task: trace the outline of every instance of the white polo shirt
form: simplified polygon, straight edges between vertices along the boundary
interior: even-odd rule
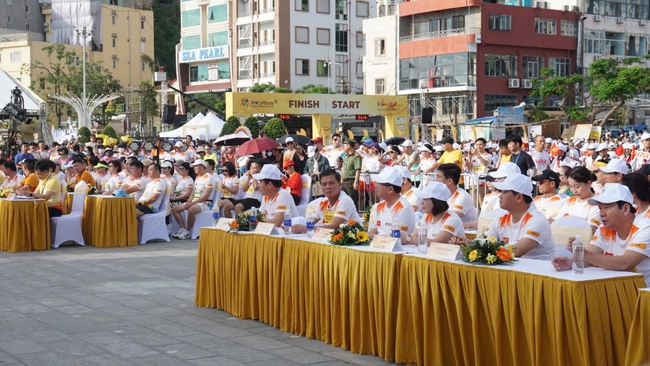
[[[262,201],[260,209],[265,215],[267,220],[271,219],[277,213],[281,213],[290,212],[292,218],[298,217],[299,214],[295,205],[293,198],[289,192],[281,188],[274,197],[270,197],[264,196]]]
[[[158,198],[150,206],[156,207],[151,209],[155,212],[159,209],[165,192],[167,188],[167,183],[162,179],[158,178],[150,181],[146,186],[144,191],[138,202],[146,200],[155,195],[159,194]]]
[[[561,194],[557,194],[549,198],[546,198],[542,196],[535,196],[534,201],[535,206],[540,212],[545,213],[546,209],[551,206],[558,206],[562,207],[565,203],[567,199],[566,195]],[[551,214],[551,212],[548,213]]]
[[[422,199],[418,197],[415,193],[416,189],[417,188],[413,187],[407,192],[403,196],[411,205],[414,211],[418,212],[421,211],[422,207],[421,202],[422,204]]]
[[[586,221],[591,225],[597,227],[601,225],[599,213],[599,209],[597,205],[589,205],[587,200],[580,201],[576,196],[567,199],[565,203],[557,214],[556,219],[569,216],[574,216]]]
[[[388,207],[386,202],[382,201],[376,205],[374,220],[371,221],[369,229],[375,228],[380,236],[391,236],[391,226],[396,225],[400,227],[400,230],[409,234],[412,233],[416,226],[415,217],[415,213],[410,203],[405,198],[400,196],[399,200],[391,207]]]
[[[317,199],[315,204],[311,204],[314,208],[314,218],[319,220],[319,224],[331,224],[333,218],[337,217],[342,219],[346,222],[353,220],[358,223],[361,223],[361,219],[357,211],[353,201],[344,191],[341,191],[338,199],[334,205],[330,205],[330,200],[325,197]]]
[[[478,214],[476,208],[472,199],[470,195],[465,190],[461,188],[457,188],[456,192],[447,200],[448,204],[451,210],[462,213],[464,215],[461,217],[459,216],[462,222],[473,222],[478,220]]]
[[[145,188],[149,181],[149,179],[143,175],[137,179],[132,176],[127,177],[123,180],[122,184],[122,188],[132,187],[134,186],[138,187],[138,190],[130,194],[134,197],[136,202],[139,202]]]
[[[214,187],[215,183],[215,180],[212,174],[206,173],[203,176],[197,177],[194,183],[194,193],[193,191],[192,201],[198,200],[203,194],[207,190]],[[209,200],[213,197],[208,197]]]
[[[429,214],[426,214],[423,219],[426,225],[427,229],[427,237],[430,239],[434,238],[440,231],[445,231],[455,236],[465,236],[464,227],[462,222],[458,216],[454,213],[452,211],[448,210],[437,223],[433,223],[433,215]]]
[[[546,217],[531,204],[531,205],[520,221],[515,224],[512,220],[512,215],[508,212],[497,219],[492,221],[485,232],[487,236],[492,236],[509,244],[515,245],[520,239],[524,238],[533,239],[538,245],[521,257],[531,259],[550,260],[554,258],[555,254],[555,245],[550,225]]]
[[[596,231],[590,243],[603,250],[603,254],[611,256],[621,256],[628,250],[634,251],[642,254],[646,257],[635,267],[638,272],[643,274],[647,286],[650,286],[650,220],[637,215],[633,223],[630,233],[626,239],[621,239],[614,230],[606,228],[601,225]]]
[[[528,154],[530,154],[535,164],[536,168],[538,172],[541,171],[546,170],[550,165],[550,157],[547,151],[544,150],[540,152],[534,149]]]

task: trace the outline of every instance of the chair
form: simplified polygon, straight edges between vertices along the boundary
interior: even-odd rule
[[[212,218],[213,210],[207,210],[199,213],[195,217],[195,221],[193,226],[191,230],[191,239],[196,239],[200,235],[200,231],[201,227],[212,227]],[[221,198],[221,182],[216,182],[212,200],[213,206],[218,204],[219,199]],[[183,216],[187,221],[187,212],[183,212]]]
[[[301,175],[302,184],[301,195],[299,205],[297,206],[297,210],[300,216],[305,217],[307,206],[309,202],[309,199],[311,191],[311,177],[306,174]]]
[[[69,241],[75,242],[84,247],[85,243],[82,232],[82,221],[85,204],[85,200],[87,193],[87,185],[85,182],[81,182],[76,185],[71,211],[70,214],[50,218],[51,248],[57,248],[63,243]]]
[[[146,244],[149,240],[158,239],[164,240],[168,242],[170,241],[169,234],[167,230],[166,220],[168,205],[169,207],[169,196],[168,192],[165,192],[159,209],[157,213],[143,215],[138,218],[138,240],[140,244]]]

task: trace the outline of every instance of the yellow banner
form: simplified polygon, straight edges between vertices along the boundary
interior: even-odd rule
[[[335,94],[301,94],[279,93],[249,93],[231,92],[226,94],[226,116],[247,116],[253,114],[340,114],[363,115],[400,115],[406,117],[408,113],[407,96],[371,95]]]

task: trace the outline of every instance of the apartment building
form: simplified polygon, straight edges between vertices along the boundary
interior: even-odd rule
[[[364,38],[373,43],[366,46],[366,53],[363,59],[364,83],[364,94],[368,94],[383,95],[381,94],[393,95],[397,94],[399,86],[397,64],[398,39],[399,31],[399,18],[396,12],[397,8],[394,0],[378,0],[377,5],[377,11],[375,16],[363,21],[363,26]]]
[[[3,11],[0,14],[0,34],[7,34],[27,32],[42,33],[44,24],[43,17],[41,13],[41,3],[37,0],[6,0],[2,2],[1,7]]]

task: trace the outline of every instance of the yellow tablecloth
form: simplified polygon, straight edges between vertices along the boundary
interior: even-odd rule
[[[401,263],[397,325],[398,342],[396,348],[396,362],[401,363],[416,363],[422,365],[460,365],[464,364],[505,365],[620,365],[624,363],[627,340],[638,288],[645,286],[643,276],[637,276],[578,282],[484,266],[471,266],[458,263],[431,260],[423,257],[405,256]]]
[[[631,366],[636,366],[650,363],[650,289],[642,289],[639,294],[630,330],[627,347],[626,360],[626,365]]]
[[[98,247],[113,247],[134,246],[138,244],[137,232],[138,228],[138,222],[136,217],[135,200],[131,197],[120,198],[114,197],[108,197],[97,195],[93,195],[86,198],[83,225],[83,232],[85,243]]]
[[[50,249],[50,223],[46,200],[14,200],[0,199],[0,250],[11,252],[18,252]]]

